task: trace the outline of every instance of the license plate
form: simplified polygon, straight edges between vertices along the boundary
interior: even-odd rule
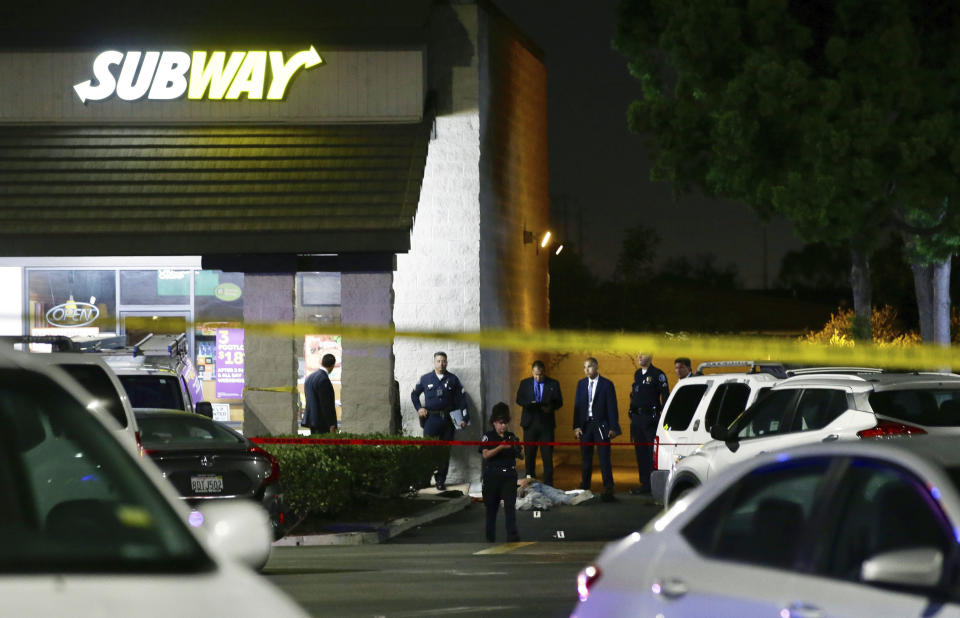
[[[220,493],[223,489],[223,483],[222,476],[216,475],[205,475],[201,476],[191,476],[191,488],[196,493]]]

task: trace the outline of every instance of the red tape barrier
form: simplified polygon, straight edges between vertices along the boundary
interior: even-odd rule
[[[421,439],[416,440],[402,439],[341,439],[319,438],[273,438],[255,437],[250,439],[253,443],[264,444],[336,444],[359,445],[453,445],[476,446],[491,444],[495,445],[500,443],[487,441],[452,441]],[[648,442],[582,442],[578,441],[560,442],[515,441],[509,443],[524,446],[638,446],[645,445],[656,446],[656,443]],[[703,442],[693,443],[672,443],[660,442],[658,446],[699,446]]]

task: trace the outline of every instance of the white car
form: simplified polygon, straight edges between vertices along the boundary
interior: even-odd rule
[[[90,394],[100,400],[101,408],[115,420],[117,425],[114,429],[127,445],[138,452],[140,447],[140,438],[138,425],[128,396],[116,374],[99,355],[82,353],[70,338],[62,336],[2,336],[0,342],[9,343],[16,349],[24,351],[30,350],[39,353],[37,360],[55,365],[67,373]]]
[[[825,369],[817,369],[779,382],[726,428],[715,424],[711,432],[713,438],[690,455],[676,461],[668,479],[665,504],[669,504],[728,466],[763,453],[810,443],[878,438],[899,434],[960,433],[960,376],[946,373],[890,373],[877,370],[856,369],[825,373]]]
[[[0,353],[0,494],[4,505],[0,512],[0,589],[6,616],[261,616],[266,615],[305,616],[299,607],[250,569],[266,562],[272,539],[266,515],[258,505],[244,502],[212,504],[193,512],[186,508],[149,460],[136,457],[107,429],[115,424],[98,403],[64,372],[25,353]]]
[[[694,374],[678,382],[665,404],[658,423],[654,446],[653,470],[650,479],[651,494],[656,502],[663,503],[669,474],[674,464],[680,459],[689,455],[710,438],[710,432],[715,424],[726,427],[748,407],[786,376],[786,370],[781,364],[752,361],[721,361],[701,363]],[[705,370],[724,370],[728,372],[703,374]]]
[[[730,468],[681,500],[642,530],[606,547],[597,560],[578,575],[579,602],[572,615],[580,617],[711,617],[854,618],[960,617],[960,590],[956,584],[960,558],[960,440],[944,435],[820,444],[773,452]]]
[[[119,427],[118,433],[133,449],[139,449],[141,442],[138,425],[128,396],[118,377],[102,358],[97,355],[81,353],[51,353],[43,356],[43,359],[54,364],[68,374],[89,393],[100,401],[104,410],[116,421]]]

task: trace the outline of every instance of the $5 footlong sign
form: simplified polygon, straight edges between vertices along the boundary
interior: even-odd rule
[[[137,101],[145,97],[150,100],[174,100],[185,96],[191,100],[238,100],[243,93],[248,100],[282,100],[293,77],[301,69],[307,69],[322,64],[323,59],[312,45],[308,50],[298,51],[285,60],[283,51],[232,51],[191,51],[104,51],[95,58],[93,65],[93,79],[73,85],[75,92],[84,104],[90,101],[102,101],[114,95],[125,101]],[[268,63],[270,70],[270,80],[266,79]],[[115,75],[115,67],[119,67],[119,75]]]

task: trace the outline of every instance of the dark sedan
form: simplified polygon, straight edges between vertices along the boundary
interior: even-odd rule
[[[134,412],[140,429],[144,455],[149,455],[176,489],[182,498],[192,503],[221,499],[251,499],[260,502],[270,515],[276,539],[283,535],[284,519],[279,466],[276,458],[235,431],[204,416],[183,411],[139,409]]]

